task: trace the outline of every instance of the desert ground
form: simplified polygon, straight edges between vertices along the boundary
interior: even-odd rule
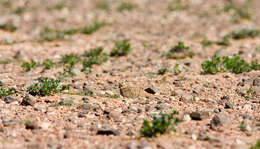
[[[260,149],[260,0],[254,0],[0,0],[0,149],[182,149]]]

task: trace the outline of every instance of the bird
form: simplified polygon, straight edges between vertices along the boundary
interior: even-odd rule
[[[153,96],[153,95],[148,93],[142,89],[137,87],[126,85],[128,84],[123,83],[119,83],[120,94],[124,97],[129,98],[147,97],[148,98]]]

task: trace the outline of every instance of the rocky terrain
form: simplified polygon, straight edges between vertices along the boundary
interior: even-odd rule
[[[120,0],[0,0],[0,149],[143,149],[260,149],[260,4],[259,0]]]

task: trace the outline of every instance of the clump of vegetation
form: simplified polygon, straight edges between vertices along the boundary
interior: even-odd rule
[[[253,38],[258,37],[260,35],[260,31],[256,29],[245,28],[237,31],[233,31],[231,34],[231,37],[234,39],[238,39]]]
[[[15,9],[14,12],[15,14],[20,15],[24,13],[25,11],[25,7],[19,7]]]
[[[66,5],[65,1],[61,0],[63,1],[60,1],[56,3],[54,8],[58,10],[61,10],[66,7]]]
[[[175,64],[174,68],[173,69],[173,74],[175,75],[179,75],[183,70],[183,66],[182,68],[179,64]]]
[[[146,120],[143,121],[143,124],[141,130],[140,128],[140,133],[142,137],[156,137],[157,135],[166,133],[172,131],[176,131],[176,125],[181,121],[179,118],[173,117],[179,113],[176,111],[171,112],[173,113],[167,114],[162,114],[157,117],[154,117],[152,121],[150,122]]]
[[[173,3],[172,3],[168,6],[168,10],[171,11],[178,11],[185,10],[189,7],[185,4],[183,4],[181,0],[177,0]]]
[[[102,22],[95,22],[89,26],[84,27],[77,29],[60,30],[56,30],[48,28],[44,28],[44,29],[40,34],[39,42],[40,41],[50,41],[57,40],[62,40],[66,38],[66,36],[71,35],[78,33],[85,34],[91,34],[95,32],[102,27],[106,25],[106,23]]]
[[[168,70],[168,68],[164,66],[165,67],[161,67],[157,72],[158,75],[164,75]]]
[[[260,140],[259,138],[256,144],[256,145],[250,147],[250,149],[260,149]]]
[[[7,89],[3,87],[0,89],[0,98],[2,98],[10,95],[15,94],[15,88],[9,88]]]
[[[234,22],[237,22],[241,19],[245,19],[249,20],[251,19],[251,15],[248,10],[248,5],[247,7],[248,2],[247,2],[241,6],[235,5],[232,1],[228,1],[225,6],[224,9],[225,12],[233,12],[233,14],[232,18]]]
[[[252,70],[259,70],[260,64],[257,63],[259,62],[254,61],[250,64],[248,63],[243,59],[242,59],[237,55],[233,55],[233,57],[224,56],[222,57],[213,56],[212,59],[213,60],[208,60],[204,62],[200,65],[202,65],[203,72],[201,73],[206,74],[215,74],[219,72],[229,72],[237,74],[244,72],[248,72]]]
[[[204,38],[201,42],[201,44],[205,47],[210,46],[214,43],[212,41],[205,39]]]
[[[216,42],[217,45],[224,46],[229,46],[230,45],[229,36],[224,36],[221,40],[217,41]]]
[[[44,68],[45,69],[50,69],[56,65],[56,63],[49,59],[45,59],[42,64],[42,65]]]
[[[42,96],[47,96],[51,95],[55,93],[61,92],[61,91],[69,89],[69,86],[65,85],[60,85],[60,80],[51,78],[50,78],[43,77],[39,78],[37,82],[32,84],[32,85],[27,88],[27,92],[32,95],[35,96],[37,95]]]
[[[98,2],[97,0],[95,4],[97,9],[106,10],[104,11],[109,11],[110,10],[110,6],[108,0],[98,0]]]
[[[101,53],[103,52],[103,48],[101,47],[97,47],[99,48],[96,48],[84,53],[83,56],[84,58],[82,64],[83,66],[82,71],[90,70],[88,69],[92,67],[91,66],[95,64],[99,65],[107,61],[107,54],[105,53]]]
[[[178,44],[171,48],[170,49],[166,54],[166,57],[169,58],[178,59],[182,59],[188,57],[193,57],[195,55],[191,48],[187,46],[185,46],[183,42],[178,42]]]
[[[27,72],[39,66],[40,66],[40,64],[32,59],[31,62],[23,62],[21,66],[26,72]]]
[[[256,91],[251,88],[250,88],[245,91],[247,92],[240,92],[239,94],[246,99],[252,98],[256,96]]]
[[[18,28],[13,22],[6,22],[8,23],[0,24],[0,29],[12,32],[16,31]]]
[[[119,40],[121,41],[116,41],[115,44],[115,46],[112,50],[110,54],[110,56],[123,56],[127,55],[130,51],[131,49],[130,44],[128,40]]]
[[[130,3],[123,2],[118,6],[117,11],[121,12],[127,10],[127,11],[131,11],[134,7],[134,5]]]

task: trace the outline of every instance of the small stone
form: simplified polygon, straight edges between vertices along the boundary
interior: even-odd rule
[[[224,100],[230,100],[229,96],[222,96],[221,99]]]
[[[248,115],[244,114],[239,114],[239,116],[240,116],[244,119],[251,119],[252,117]]]
[[[136,112],[137,113],[138,112],[138,108],[140,108],[136,105],[132,105],[128,107],[129,111]]]
[[[72,106],[74,102],[74,98],[67,98],[63,99],[62,97],[61,101],[58,102],[58,105],[63,106]]]
[[[226,102],[224,108],[227,109],[233,109],[233,107],[232,103],[228,102]]]
[[[260,86],[260,78],[257,78],[253,80],[253,86]]]
[[[180,89],[176,90],[175,89],[172,93],[172,96],[182,96],[184,93],[184,91]]]
[[[221,112],[215,115],[212,119],[210,123],[211,128],[213,128],[219,126],[225,126],[231,124],[231,120],[228,113],[227,113],[223,111],[224,112]]]
[[[2,124],[5,126],[9,126],[11,124],[12,120],[4,116],[2,118],[1,116]]]
[[[0,82],[0,86],[4,86],[4,84],[1,80]]]
[[[81,99],[85,102],[88,102],[89,100],[89,98],[85,97],[84,97]]]
[[[116,136],[120,135],[120,132],[117,130],[107,130],[99,129],[96,134],[99,135],[112,135]]]
[[[28,105],[33,106],[36,102],[36,98],[33,96],[29,94],[26,94],[26,95],[23,99],[21,103],[21,105],[26,106],[30,106]]]
[[[190,115],[191,119],[194,120],[201,120],[209,118],[210,114],[208,111],[194,111],[196,112],[192,112]]]
[[[146,92],[152,94],[156,94],[157,90],[154,86],[151,85],[151,86],[145,89]]]
[[[206,131],[200,131],[198,136],[198,140],[202,140],[205,141],[210,140],[210,137],[208,136]]]
[[[4,100],[5,103],[10,103],[16,101],[16,99],[12,97],[5,97]]]
[[[31,129],[31,130],[39,128],[39,126],[34,122],[28,120],[24,122],[25,128],[26,129]]]
[[[122,121],[121,116],[121,112],[114,110],[115,111],[111,111],[109,114],[110,119],[111,118],[116,122],[121,122]]]
[[[183,116],[183,121],[186,121],[187,122],[191,120],[191,119],[190,115],[186,114]]]

